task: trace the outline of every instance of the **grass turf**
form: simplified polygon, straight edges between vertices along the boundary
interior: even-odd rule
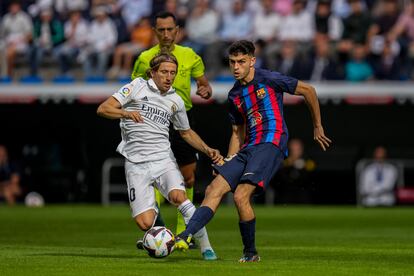
[[[238,230],[238,222],[236,210],[231,206],[222,206],[208,226],[210,239],[220,259],[214,262],[208,262],[201,260],[199,249],[185,253],[175,252],[165,259],[153,259],[135,249],[135,240],[142,235],[129,217],[129,210],[126,205],[106,207],[57,205],[36,209],[21,207],[0,207],[0,275],[212,275],[414,275],[414,208],[397,208],[361,209],[350,207],[256,207],[257,223],[257,232],[256,243],[262,259],[261,263],[245,264],[236,263],[241,254],[242,246]],[[168,225],[172,225],[175,219],[175,209],[163,206],[162,211]]]

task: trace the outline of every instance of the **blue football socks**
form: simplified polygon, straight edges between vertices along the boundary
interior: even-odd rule
[[[243,251],[245,255],[256,255],[257,253],[256,247],[255,244],[255,228],[256,222],[255,218],[249,221],[240,221],[239,223],[239,227],[242,238],[243,246],[244,244],[244,249]]]
[[[196,233],[202,228],[211,220],[214,215],[214,213],[212,209],[206,206],[201,206],[201,207],[197,209],[191,218],[188,224],[187,225],[186,230],[182,232],[179,236],[184,239],[191,235],[192,236]]]

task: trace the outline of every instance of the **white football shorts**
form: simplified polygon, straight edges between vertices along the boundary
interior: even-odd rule
[[[125,172],[128,189],[129,200],[132,214],[132,218],[148,210],[153,209],[157,212],[154,187],[156,187],[163,196],[168,200],[168,194],[175,189],[185,191],[184,181],[177,164],[172,158],[162,160],[149,162],[133,163],[127,160],[125,162]]]

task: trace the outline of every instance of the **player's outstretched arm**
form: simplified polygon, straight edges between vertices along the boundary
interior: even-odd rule
[[[220,154],[219,150],[211,148],[207,145],[205,143],[199,136],[198,134],[191,129],[186,129],[188,130],[179,130],[179,132],[182,138],[194,148],[210,157],[214,163],[216,163],[220,162],[223,158],[224,157]]]
[[[197,90],[196,94],[203,98],[203,99],[207,99],[211,98],[212,94],[212,89],[206,77],[204,75],[196,79],[197,86]]]
[[[97,110],[97,114],[100,116],[110,119],[118,119],[125,118],[130,119],[138,123],[142,123],[143,119],[139,112],[135,111],[127,111],[123,109],[122,108],[121,104],[115,98],[111,96],[101,104],[100,105]]]
[[[299,95],[303,96],[308,107],[311,113],[314,129],[314,139],[321,147],[325,151],[329,147],[332,142],[327,136],[325,136],[323,127],[321,121],[320,109],[318,100],[315,88],[309,84],[298,80],[298,84],[294,94]]]

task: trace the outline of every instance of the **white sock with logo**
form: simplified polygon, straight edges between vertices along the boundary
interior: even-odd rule
[[[195,206],[193,204],[190,200],[187,199],[187,200],[183,202],[179,207],[178,205],[178,210],[180,211],[183,216],[186,226],[193,215],[196,210]],[[211,244],[210,244],[206,228],[205,227],[201,228],[198,232],[194,234],[194,238],[199,242],[200,246],[201,252],[203,252],[208,249],[212,250]]]

